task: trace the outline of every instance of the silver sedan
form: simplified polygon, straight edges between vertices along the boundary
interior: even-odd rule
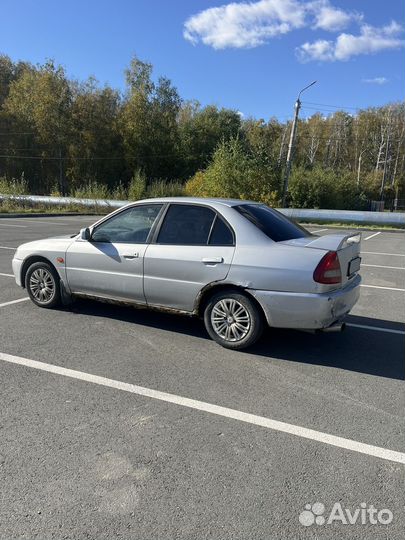
[[[32,301],[40,307],[52,308],[62,303],[67,304],[77,297],[111,300],[161,310],[202,317],[210,337],[226,348],[243,349],[257,341],[266,325],[285,328],[333,330],[342,328],[342,320],[358,300],[360,280],[360,234],[333,234],[318,238],[275,210],[256,202],[224,199],[160,198],[132,203],[114,212],[73,236],[50,238],[21,245],[15,253],[13,269],[17,284],[26,288]]]

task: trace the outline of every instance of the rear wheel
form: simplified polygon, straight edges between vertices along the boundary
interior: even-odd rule
[[[59,277],[55,269],[50,264],[43,262],[36,262],[29,267],[25,279],[25,285],[28,293],[32,301],[38,306],[46,308],[53,308],[60,304],[61,299],[59,283]]]
[[[212,339],[224,347],[235,350],[241,350],[252,345],[258,340],[262,333],[263,329],[263,318],[261,312],[252,299],[245,294],[234,291],[223,291],[213,296],[209,301],[205,309],[204,316],[204,320],[207,331]]]

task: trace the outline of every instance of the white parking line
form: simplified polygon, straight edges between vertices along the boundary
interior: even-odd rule
[[[15,251],[17,248],[5,246],[0,246],[0,249],[10,250]]]
[[[352,323],[346,323],[346,326],[363,329],[377,331],[390,333],[402,335],[405,335],[405,331],[401,330],[390,329],[386,328],[367,325],[356,324]]]
[[[326,231],[328,231],[328,229],[323,229],[319,230],[314,230],[310,232],[312,233],[318,233]]]
[[[405,257],[405,254],[386,253],[382,252],[375,252],[361,251],[362,254],[382,255],[387,256],[394,256]]]
[[[384,286],[370,285],[362,284],[359,286],[369,288],[383,289],[397,291],[405,292],[405,289],[401,288],[388,287]]]
[[[364,240],[368,240],[376,236],[381,234],[381,232],[377,232],[365,238],[364,239]]]
[[[7,302],[3,303],[0,304],[0,308],[3,307],[14,304],[30,300],[30,298],[26,297],[24,298],[23,298]]]
[[[23,228],[27,228],[27,226],[23,225],[9,224],[5,224],[1,223],[0,226],[1,227],[12,227]]]
[[[361,266],[364,267],[370,267],[381,268],[390,269],[405,270],[405,267],[389,266],[382,265],[366,264],[362,263]]]
[[[1,273],[0,272],[0,276],[7,277],[14,277],[14,276],[13,274]]]
[[[188,398],[99,376],[46,363],[20,357],[0,352],[0,360],[11,363],[99,385],[104,386],[192,409],[213,414],[296,436],[390,461],[405,464],[405,453],[371,445],[307,428],[236,410],[209,403]]]

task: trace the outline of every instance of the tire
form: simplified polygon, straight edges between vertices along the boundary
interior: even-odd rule
[[[30,298],[37,306],[45,308],[53,308],[57,306],[61,303],[60,283],[60,278],[57,272],[50,264],[41,261],[32,264],[28,269],[25,278],[25,286]]]
[[[204,311],[204,321],[206,329],[211,338],[222,346],[229,349],[236,350],[242,350],[254,344],[260,337],[263,331],[264,325],[262,313],[250,297],[237,291],[228,290],[215,294],[208,302]]]

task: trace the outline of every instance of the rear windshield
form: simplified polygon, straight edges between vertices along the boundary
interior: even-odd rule
[[[235,209],[257,227],[272,240],[276,242],[311,236],[311,234],[302,227],[277,211],[264,205],[256,204],[243,204],[234,207]]]

